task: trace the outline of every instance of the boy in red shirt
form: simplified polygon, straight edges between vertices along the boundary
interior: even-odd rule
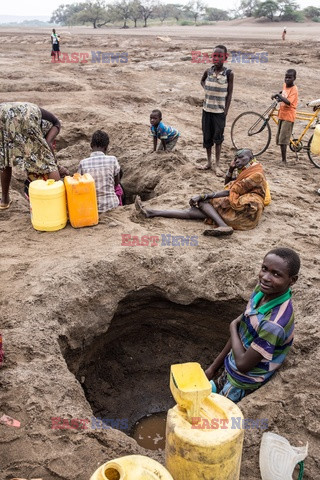
[[[285,82],[283,86],[283,90],[279,93],[271,96],[271,98],[281,102],[278,115],[279,119],[276,141],[277,145],[280,145],[283,164],[286,164],[286,153],[287,147],[290,143],[290,138],[292,134],[293,127],[296,115],[296,110],[298,102],[298,90],[294,83],[296,76],[296,70],[292,69],[288,69],[285,75]]]

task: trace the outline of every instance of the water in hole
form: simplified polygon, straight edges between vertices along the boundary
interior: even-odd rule
[[[165,436],[166,424],[167,412],[157,412],[159,413],[150,414],[142,418],[135,423],[132,430],[132,436],[137,442],[141,446],[147,449],[154,450],[164,450],[165,446]]]

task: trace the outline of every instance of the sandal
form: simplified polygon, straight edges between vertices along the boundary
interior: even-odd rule
[[[12,203],[12,200],[10,200],[8,204],[0,204],[0,210],[4,210],[9,208]]]

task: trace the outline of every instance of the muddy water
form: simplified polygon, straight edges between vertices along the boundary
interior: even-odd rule
[[[131,436],[136,440],[139,445],[147,449],[154,450],[164,450],[165,446],[165,438],[166,422],[167,412],[159,412],[157,413],[151,414],[144,417],[137,421],[133,427]]]

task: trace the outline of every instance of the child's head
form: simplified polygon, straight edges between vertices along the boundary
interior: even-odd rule
[[[91,147],[93,151],[101,151],[105,153],[107,151],[109,143],[109,137],[107,133],[101,130],[98,130],[93,133],[91,141]]]
[[[297,280],[300,267],[300,257],[295,251],[289,248],[279,247],[268,252],[264,258],[259,275],[259,282],[261,291],[271,299],[279,296],[285,293]]]
[[[155,109],[151,112],[150,117],[150,123],[152,126],[156,126],[161,122],[162,118],[162,114],[160,110],[159,109]]]
[[[289,88],[293,86],[296,78],[296,70],[294,69],[288,69],[285,74],[285,82],[287,87]]]
[[[227,61],[228,56],[227,52],[227,48],[223,45],[218,45],[214,48],[213,55],[213,63],[216,67],[220,68],[222,67],[224,62]]]

